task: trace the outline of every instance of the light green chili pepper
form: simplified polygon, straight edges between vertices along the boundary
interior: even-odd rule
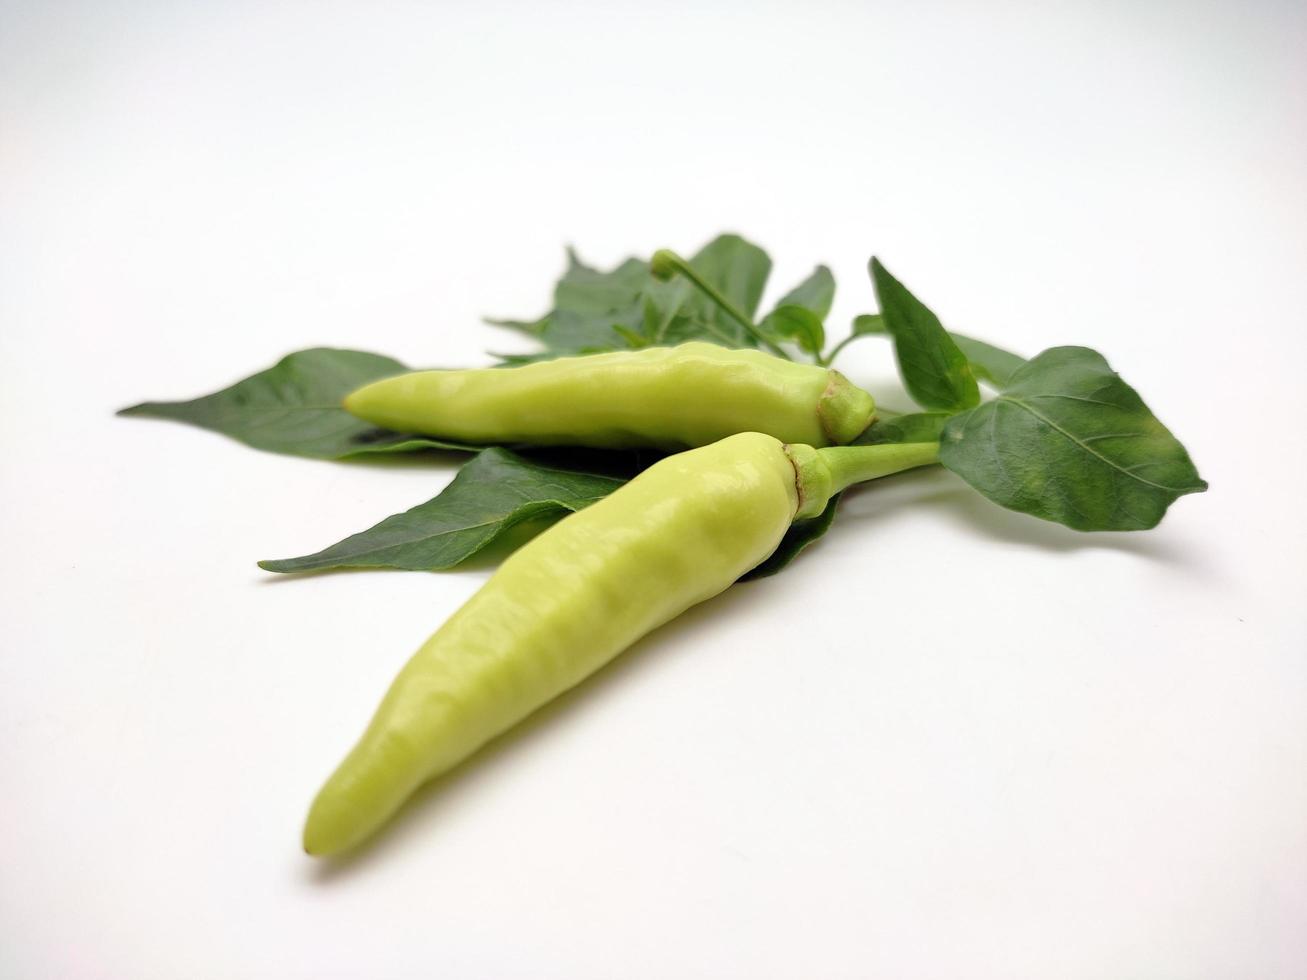
[[[821,513],[832,494],[851,484],[938,460],[937,443],[815,449],[805,445],[785,445],[769,435],[745,433],[662,460],[606,498],[556,524],[510,556],[484,586],[419,649],[395,680],[361,739],[318,794],[307,819],[302,843],[309,854],[328,855],[350,849],[376,831],[421,784],[453,767],[487,742],[588,676],[648,632],[725,589],[773,552],[793,520]]]
[[[364,386],[344,399],[347,411],[380,427],[476,444],[514,443],[583,445],[600,448],[653,447],[673,449],[702,446],[738,432],[759,431],[786,442],[824,446],[848,443],[863,431],[875,416],[873,397],[832,369],[792,362],[754,350],[734,350],[696,341],[678,346],[569,357],[510,368],[420,371],[399,375]]]

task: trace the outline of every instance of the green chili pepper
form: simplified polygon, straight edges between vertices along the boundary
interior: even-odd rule
[[[648,632],[725,589],[772,553],[794,519],[820,514],[831,496],[849,484],[937,461],[937,443],[815,449],[805,445],[785,445],[769,435],[745,433],[662,460],[606,498],[560,522],[515,552],[470,600],[425,643],[398,675],[361,739],[318,794],[307,819],[302,843],[309,854],[326,855],[350,849],[377,830],[421,784],[453,767],[490,740],[589,675]]]
[[[698,341],[677,346],[569,357],[511,368],[419,371],[400,375],[366,385],[345,398],[345,409],[364,420],[391,430],[424,434],[475,444],[516,443],[581,445],[601,448],[652,447],[674,449],[702,446],[738,432],[759,431],[786,442],[823,446],[845,444],[861,433],[874,418],[873,398],[833,369],[791,362],[754,350],[733,350]]]

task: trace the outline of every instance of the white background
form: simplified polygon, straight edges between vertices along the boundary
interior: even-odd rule
[[[0,611],[0,977],[469,977],[1294,978],[1307,972],[1307,642],[1303,431],[1307,317],[1307,16],[1301,3],[859,4],[0,3]],[[776,259],[771,299],[824,260],[840,278],[834,329],[873,304],[864,264],[873,250],[952,325],[1027,353],[1062,342],[1100,348],[1187,444],[1212,491],[1182,499],[1154,533],[1084,536],[997,509],[940,470],[899,479],[847,498],[834,533],[782,576],[733,590],[662,631],[413,807],[356,861],[326,867],[298,851],[301,816],[403,660],[490,573],[351,573],[275,580],[253,561],[309,552],[435,494],[454,464],[336,464],[277,457],[177,424],[112,417],[126,403],[210,392],[303,346],[377,349],[413,363],[474,364],[526,342],[477,318],[543,312],[567,241],[599,264],[668,245],[687,253],[726,228],[761,241]],[[887,349],[868,339],[843,366],[888,403],[901,402]]]

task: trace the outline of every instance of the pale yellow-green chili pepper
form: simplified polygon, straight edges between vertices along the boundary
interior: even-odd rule
[[[833,369],[791,362],[756,350],[737,350],[694,341],[678,346],[577,356],[509,368],[417,371],[381,380],[360,388],[345,399],[345,408],[358,417],[385,428],[477,444],[512,443],[583,445],[600,448],[652,447],[678,449],[702,446],[738,432],[760,431],[783,441],[821,447],[849,443],[869,425],[874,415],[874,399]]]
[[[773,552],[794,519],[820,514],[832,494],[853,483],[936,461],[937,443],[817,449],[804,445],[786,445],[766,434],[744,433],[662,460],[606,498],[556,524],[511,555],[481,589],[424,644],[397,676],[361,739],[318,794],[307,819],[302,843],[309,854],[328,855],[352,848],[377,830],[421,784],[453,767],[486,743],[588,676],[648,632],[725,589]]]

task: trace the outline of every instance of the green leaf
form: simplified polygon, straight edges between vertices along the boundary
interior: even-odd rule
[[[551,349],[568,351],[621,349],[629,346],[621,330],[637,331],[643,324],[642,289],[649,277],[647,264],[633,258],[628,259],[612,271],[602,272],[584,265],[569,249],[569,267],[555,287],[554,308],[537,335]]]
[[[537,338],[543,332],[549,321],[548,315],[540,319],[531,321],[485,317],[481,318],[486,324],[514,330]]]
[[[460,470],[451,483],[435,498],[313,554],[292,558],[258,562],[267,571],[287,573],[347,568],[387,568],[424,571],[449,569],[498,541],[496,548],[520,544],[509,532],[521,524],[553,521],[587,506],[614,491],[662,455],[562,449],[533,451],[530,457],[498,447],[483,450]],[[805,548],[827,532],[833,520],[837,498],[833,498],[825,511],[813,519],[794,522],[774,554],[743,578],[756,578],[777,573]]]
[[[855,317],[852,323],[852,336],[877,335],[887,334],[884,318],[879,314],[862,314]]]
[[[870,445],[894,443],[938,442],[947,421],[953,415],[945,412],[905,413],[904,414],[878,418],[854,441],[853,445]]]
[[[886,334],[883,318],[878,314],[864,314],[856,317],[852,321],[850,334],[838,343],[822,363],[830,364],[846,346],[863,336]]]
[[[349,415],[340,405],[344,396],[363,384],[408,370],[400,361],[373,353],[326,348],[316,348],[289,354],[272,367],[213,394],[188,401],[172,402],[147,402],[120,410],[119,415],[161,418],[188,423],[225,434],[257,449],[313,458],[336,459],[372,454],[441,449],[472,451],[479,448],[380,429]]]
[[[783,305],[768,314],[759,326],[760,330],[773,341],[791,341],[797,344],[799,348],[813,355],[820,355],[825,343],[825,334],[821,319],[811,310],[801,306]]]
[[[835,293],[835,282],[832,274],[826,266],[820,264],[808,277],[780,299],[774,308],[759,325],[760,331],[773,342],[791,342],[818,359],[825,345],[824,319],[829,313]]]
[[[641,291],[649,274],[647,263],[633,257],[625,260],[611,271],[604,272],[583,263],[573,249],[568,248],[568,269],[556,285],[554,295],[555,308],[581,313],[605,313],[626,307]]]
[[[499,368],[511,367],[551,360],[564,356],[568,356],[568,352],[552,350],[545,350],[525,354],[488,352],[490,356],[497,358],[500,363],[493,366]]]
[[[725,334],[717,328],[695,318],[678,314],[669,321],[665,329],[656,342],[660,346],[673,346],[694,340],[717,344],[726,347],[739,347],[740,343],[734,336]]]
[[[966,358],[974,376],[1000,389],[1006,386],[1012,374],[1025,363],[1026,359],[1010,352],[969,336],[950,331],[949,335]],[[862,314],[853,319],[851,339],[858,336],[888,334],[883,317],[877,314]]]
[[[543,352],[517,355],[496,355],[507,363],[518,364],[568,355],[626,349],[631,346],[627,338],[641,331],[644,319],[644,289],[652,280],[646,263],[631,257],[606,273],[586,265],[570,247],[567,252],[568,266],[554,288],[554,307],[540,319],[530,321],[486,318],[487,323],[516,330],[534,337],[546,346]]]
[[[810,276],[781,298],[776,304],[777,310],[786,306],[795,306],[802,307],[814,313],[820,323],[828,316],[832,306],[835,293],[835,280],[829,268],[824,265],[818,265]]]
[[[740,311],[751,318],[756,314],[771,270],[771,260],[761,248],[734,234],[723,234],[711,241],[689,260],[690,265]],[[754,338],[733,318],[697,291],[691,291],[682,284],[684,299],[679,309],[680,313],[711,328],[718,336],[727,338],[736,346],[757,346]]]
[[[975,376],[1000,389],[1007,387],[1013,374],[1027,362],[1025,358],[984,342],[958,333],[950,332],[952,338],[967,359]]]
[[[944,428],[940,461],[997,504],[1081,530],[1134,530],[1155,527],[1175,498],[1207,489],[1184,448],[1152,414],[1137,393],[1118,376],[1097,352],[1081,347],[1058,347],[1045,351],[1014,372],[1005,391],[995,399],[951,419]]]
[[[631,257],[607,272],[588,266],[569,249],[567,269],[555,288],[553,309],[541,319],[528,321],[487,319],[488,323],[513,329],[536,338],[547,348],[542,352],[517,355],[497,355],[507,364],[519,364],[561,356],[682,343],[691,340],[703,340],[730,346],[756,346],[756,340],[736,321],[683,280],[664,282],[653,277],[648,262]],[[721,235],[688,260],[694,269],[750,318],[755,313],[770,270],[770,261],[764,251],[735,235]]]
[[[741,582],[774,575],[790,564],[803,550],[827,533],[834,519],[840,494],[836,494],[830,500],[824,511],[815,517],[794,522],[786,533],[776,551],[759,565],[744,575]]]
[[[870,264],[870,272],[878,298],[885,327],[893,339],[900,371],[909,394],[925,409],[957,411],[973,407],[980,401],[977,383],[965,356],[945,330],[937,317],[896,279],[873,257]]]
[[[480,551],[511,528],[527,520],[553,519],[578,510],[611,493],[626,481],[622,478],[568,470],[538,463],[505,449],[491,448],[480,453],[460,470],[451,483],[435,498],[313,554],[288,559],[260,561],[259,566],[272,572],[295,572],[341,568],[393,568],[413,570],[448,569]]]

